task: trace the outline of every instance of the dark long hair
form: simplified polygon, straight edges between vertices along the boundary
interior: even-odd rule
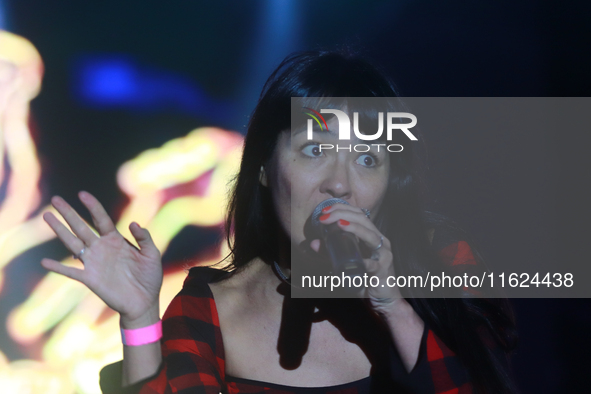
[[[290,128],[291,97],[398,97],[394,84],[376,66],[350,53],[311,51],[294,54],[285,59],[268,79],[248,125],[241,165],[230,200],[226,229],[231,252],[229,270],[235,272],[257,257],[268,263],[278,259],[280,238],[276,214],[271,201],[270,191],[259,183],[260,168],[267,165],[274,151],[280,132]],[[507,372],[505,355],[515,344],[514,324],[508,303],[503,299],[488,300],[476,298],[422,298],[420,294],[407,289],[405,296],[422,319],[458,356],[466,367],[478,393],[509,393],[515,391]],[[396,273],[400,275],[419,275],[443,270],[442,264],[432,246],[428,235],[430,229],[462,238],[462,231],[443,217],[425,212],[422,208],[423,175],[421,143],[405,145],[403,152],[391,155],[389,183],[380,216],[376,223],[381,232],[391,240]],[[492,341],[496,346],[485,343]]]

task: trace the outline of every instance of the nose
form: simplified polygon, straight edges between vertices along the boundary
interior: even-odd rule
[[[348,167],[344,161],[336,160],[330,168],[327,168],[326,174],[320,186],[320,193],[327,194],[334,198],[339,198],[347,201],[352,196],[352,192]]]

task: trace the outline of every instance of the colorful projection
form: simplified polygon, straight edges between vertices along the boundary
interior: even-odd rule
[[[41,196],[38,186],[41,172],[41,167],[37,158],[36,149],[28,127],[29,113],[29,102],[39,93],[43,71],[43,64],[39,54],[31,43],[22,38],[0,30],[0,184],[6,187],[6,192],[0,203],[0,290],[3,281],[2,268],[17,255],[28,249],[53,237],[50,231],[44,227],[41,215],[30,218],[31,214],[40,208]]]
[[[87,394],[99,393],[98,372],[106,364],[121,359],[122,351],[117,315],[105,306],[102,301],[80,283],[49,272],[23,302],[11,311],[6,322],[8,332],[15,344],[38,356],[33,359],[9,360],[0,349],[0,389],[6,393]],[[122,165],[117,172],[117,184],[128,200],[119,217],[114,219],[120,232],[132,241],[127,226],[132,220],[149,229],[157,246],[164,253],[173,239],[187,226],[222,228],[230,180],[238,169],[243,141],[240,134],[211,127],[196,129],[185,136],[167,142],[163,146],[145,151]],[[40,217],[42,213],[53,208],[45,205],[38,186],[41,169],[29,128],[29,102],[39,92],[43,69],[41,58],[31,43],[20,37],[0,30],[0,153],[7,168],[0,170],[1,181],[7,192],[0,202],[0,273],[18,255],[53,238],[53,233]],[[226,244],[212,246],[215,251],[207,261],[192,261],[184,266],[166,267],[160,302],[162,312],[182,286],[186,266],[217,263],[227,253]],[[78,261],[68,258],[63,264],[80,265]]]

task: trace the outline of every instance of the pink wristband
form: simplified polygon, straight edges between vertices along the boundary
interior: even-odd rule
[[[121,329],[121,333],[122,339],[123,344],[127,346],[139,346],[151,343],[156,342],[162,337],[162,322],[160,319],[158,322],[152,325],[146,327],[135,329]]]

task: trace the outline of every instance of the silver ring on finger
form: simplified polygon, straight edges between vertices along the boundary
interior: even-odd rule
[[[383,246],[383,242],[384,238],[383,236],[380,236],[380,241],[378,245],[373,249],[374,252],[378,250]]]
[[[369,220],[370,218],[370,210],[365,208],[361,208],[362,211]]]
[[[380,255],[378,251],[383,245],[383,236],[380,236],[380,242],[377,247],[374,248],[370,257],[371,260],[378,261],[380,257]]]
[[[86,247],[83,247],[78,253],[73,255],[73,258],[76,259],[80,260],[82,256],[85,252],[86,251]]]

